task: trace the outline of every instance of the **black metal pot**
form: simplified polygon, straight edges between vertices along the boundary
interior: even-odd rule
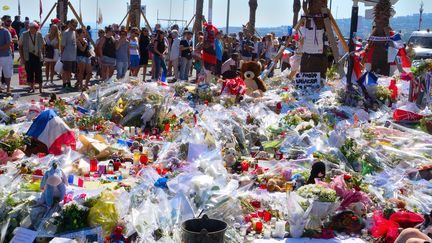
[[[182,223],[182,242],[187,243],[224,243],[224,235],[227,228],[227,223],[223,221],[214,219],[209,219],[207,215],[204,215],[202,218],[186,220],[186,221]]]

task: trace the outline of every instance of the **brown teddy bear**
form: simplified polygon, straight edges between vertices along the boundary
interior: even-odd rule
[[[247,61],[242,63],[241,68],[241,75],[246,85],[246,94],[255,98],[263,95],[263,94],[267,89],[266,85],[259,77],[262,68],[260,63],[253,61]]]

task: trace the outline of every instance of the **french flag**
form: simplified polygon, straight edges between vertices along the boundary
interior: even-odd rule
[[[64,145],[73,149],[76,149],[76,140],[74,132],[70,129],[66,123],[56,114],[54,110],[47,110],[39,114],[27,132],[27,135],[34,138],[38,140],[46,145],[50,154],[58,155],[62,153],[62,146]]]
[[[291,50],[293,49],[287,48],[283,51],[283,57],[285,60],[288,56],[289,55],[295,51]]]
[[[400,34],[398,33],[390,37],[390,38],[393,42],[395,48],[400,49],[405,48],[405,45],[403,40],[402,39]]]
[[[79,187],[84,187],[84,180],[81,178],[74,175],[69,175],[68,178],[68,183],[74,185],[78,186]]]

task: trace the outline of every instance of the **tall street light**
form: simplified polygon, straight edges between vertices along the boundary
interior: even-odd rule
[[[227,13],[226,28],[226,34],[230,33],[229,32],[229,28],[230,12],[230,0],[227,0]]]

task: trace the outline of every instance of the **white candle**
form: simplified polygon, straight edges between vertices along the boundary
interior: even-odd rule
[[[270,229],[266,229],[265,231],[264,229],[264,239],[270,239],[271,237],[271,233]]]
[[[283,238],[285,234],[285,226],[286,222],[284,221],[278,221],[277,223],[276,221],[275,230],[273,236],[277,238]]]

